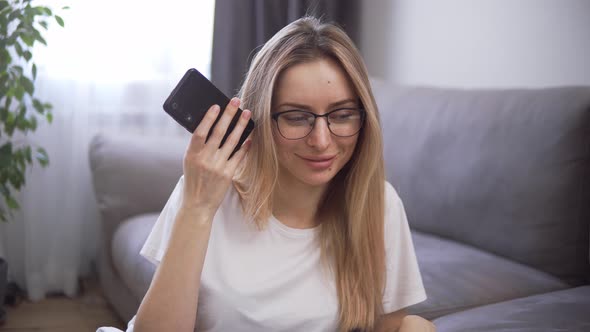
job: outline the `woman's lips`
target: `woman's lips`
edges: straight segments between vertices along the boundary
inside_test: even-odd
[[[333,163],[336,157],[335,155],[333,156],[309,157],[304,157],[300,156],[310,168],[318,170],[321,170],[329,168]]]

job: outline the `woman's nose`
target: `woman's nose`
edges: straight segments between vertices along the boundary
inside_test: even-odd
[[[312,131],[308,137],[308,144],[312,146],[320,149],[324,149],[328,147],[332,139],[328,124],[327,119],[323,118],[316,118]]]

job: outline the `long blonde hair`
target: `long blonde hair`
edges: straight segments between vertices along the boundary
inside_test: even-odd
[[[271,125],[271,111],[273,92],[280,74],[290,66],[327,57],[336,60],[347,74],[366,112],[365,124],[359,135],[355,151],[349,162],[332,181],[318,212],[322,220],[318,239],[321,251],[323,265],[334,272],[339,304],[339,330],[347,331],[357,328],[368,331],[372,330],[383,311],[382,302],[385,276],[384,221],[384,168],[381,131],[377,108],[371,91],[366,68],[358,51],[348,36],[336,25],[323,23],[312,17],[304,17],[286,26],[270,39],[258,52],[252,62],[239,94],[243,108],[252,110],[252,117],[256,124],[251,148],[242,167],[234,179],[234,183],[241,197],[245,214],[253,219],[260,228],[264,228],[272,212],[272,194],[277,185],[279,167]]]

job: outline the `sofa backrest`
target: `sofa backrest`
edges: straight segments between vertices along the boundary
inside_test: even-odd
[[[416,87],[397,88],[376,84],[374,91],[381,115],[384,139],[387,177],[397,189],[405,205],[411,227],[480,248],[548,272],[574,285],[590,281],[589,246],[590,196],[590,87],[568,87],[533,89],[491,90],[469,90]]]
[[[98,134],[90,141],[89,154],[89,160],[92,173],[95,194],[102,218],[102,228],[105,248],[110,248],[112,235],[120,223],[130,217],[145,213],[160,212],[173,190],[182,173],[182,159],[190,136],[183,138],[168,138],[141,136],[127,136],[108,134]]]

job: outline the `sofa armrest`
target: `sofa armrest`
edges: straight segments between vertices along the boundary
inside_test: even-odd
[[[175,185],[182,174],[182,161],[189,137],[168,138],[141,136],[128,136],[99,133],[92,138],[89,148],[89,160],[96,199],[102,219],[103,243],[110,252],[111,239],[119,224],[124,220],[135,215],[152,212],[159,212],[165,204]]]

